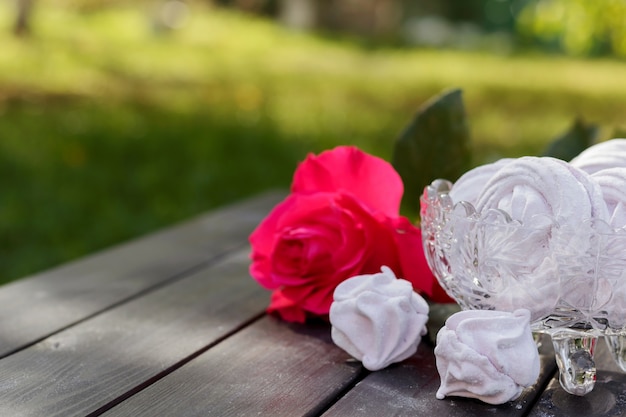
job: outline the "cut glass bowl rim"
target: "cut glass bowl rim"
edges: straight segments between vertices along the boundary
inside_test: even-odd
[[[531,230],[541,230],[548,226],[569,233],[580,234],[581,229],[587,231],[593,230],[594,234],[613,237],[626,238],[626,225],[616,228],[603,219],[595,218],[580,218],[575,228],[569,226],[571,222],[557,217],[541,214],[530,217],[531,221],[524,222],[513,218],[509,213],[501,209],[490,208],[481,212],[469,201],[453,201],[449,194],[454,185],[451,181],[444,179],[436,179],[426,187],[420,199],[423,211],[424,204],[428,205],[438,200],[446,213],[447,219],[472,223],[479,223],[486,226],[508,227]],[[626,259],[626,252],[623,257]]]

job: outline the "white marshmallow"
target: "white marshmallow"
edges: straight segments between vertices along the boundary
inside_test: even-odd
[[[576,291],[576,288],[562,288],[558,278],[558,263],[554,257],[555,251],[566,247],[570,254],[584,254],[588,248],[590,238],[569,238],[567,234],[557,234],[554,228],[556,223],[562,228],[578,230],[583,221],[591,219],[608,220],[608,212],[600,186],[586,173],[561,160],[547,157],[522,157],[508,163],[493,175],[478,198],[476,205],[477,210],[484,215],[491,209],[503,210],[514,220],[521,222],[523,227],[498,225],[493,227],[487,225],[477,253],[481,276],[498,283],[500,290],[491,294],[489,302],[496,310],[509,311],[524,308],[531,310],[533,322],[552,312],[563,292]]]
[[[459,178],[455,183],[449,194],[454,202],[465,201],[469,202],[475,205],[478,197],[482,192],[489,179],[501,168],[513,160],[510,158],[504,158],[494,162],[479,166],[468,171]]]
[[[490,404],[501,404],[518,398],[525,387],[533,386],[539,375],[540,367],[538,351],[530,329],[530,311],[521,309],[512,313],[489,310],[467,310],[456,313],[447,320],[445,326],[439,331],[435,351],[437,368],[441,378],[441,384],[436,394],[437,399],[442,399],[448,396],[456,396],[474,398]]]
[[[616,138],[596,144],[586,149],[570,161],[572,165],[590,174],[604,169],[618,167],[626,167],[626,139]]]
[[[331,334],[333,342],[353,357],[362,362],[365,368],[373,371],[385,368],[392,363],[399,362],[411,356],[416,352],[422,336],[426,334],[429,307],[425,300],[414,291],[410,282],[396,277],[389,267],[383,266],[380,273],[356,276],[344,281],[336,287],[333,302],[330,309]]]
[[[609,224],[615,228],[626,227],[626,160],[623,167],[617,167],[600,170],[592,174],[591,177],[601,188],[604,200],[607,206],[609,217]]]

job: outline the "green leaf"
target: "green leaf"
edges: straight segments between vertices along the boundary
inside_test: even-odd
[[[402,212],[410,218],[417,218],[419,211],[419,198],[423,191],[424,187],[436,179],[442,178],[454,181],[469,169],[470,161],[469,140],[470,136],[462,98],[462,91],[458,89],[453,89],[433,98],[422,107],[411,122],[401,134],[395,144],[392,160],[392,164],[403,180],[405,189],[402,205]]]
[[[549,144],[543,152],[541,156],[551,156],[565,161],[569,161],[590,146],[594,144],[599,132],[598,126],[585,123],[582,119],[577,118],[568,130]]]

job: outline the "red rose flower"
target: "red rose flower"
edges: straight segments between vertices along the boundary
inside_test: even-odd
[[[264,287],[274,290],[268,311],[279,313],[285,320],[303,322],[309,314],[327,316],[332,301],[334,289],[342,281],[356,275],[379,272],[382,265],[390,267],[396,275],[412,282],[416,290],[429,296],[440,296],[445,302],[450,300],[440,288],[428,267],[423,253],[420,230],[398,215],[403,186],[400,177],[390,164],[381,159],[365,153],[354,147],[341,146],[316,156],[310,155],[299,166],[294,174],[291,194],[273,209],[249,237],[252,248],[250,274]]]

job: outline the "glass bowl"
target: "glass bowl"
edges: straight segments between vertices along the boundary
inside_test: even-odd
[[[594,219],[580,219],[580,223],[536,215],[527,225],[513,219],[504,210],[492,209],[479,213],[471,203],[465,201],[453,202],[449,194],[453,184],[446,180],[437,180],[426,187],[421,199],[421,225],[424,248],[429,265],[439,282],[463,309],[484,309],[508,311],[524,308],[531,311],[531,328],[537,335],[548,334],[553,342],[562,387],[571,394],[584,395],[592,391],[597,376],[593,357],[598,337],[604,337],[617,364],[626,372],[626,230],[616,230],[604,222]]]

